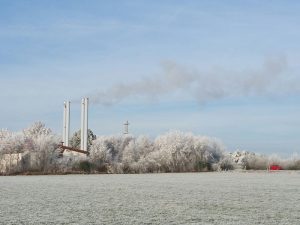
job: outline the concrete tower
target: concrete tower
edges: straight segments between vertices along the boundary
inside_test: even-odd
[[[65,146],[69,146],[70,127],[70,101],[65,101],[64,103],[64,107],[63,124],[63,137],[62,141],[63,141]]]
[[[88,106],[89,102],[88,98],[83,98],[81,102],[81,149],[87,151],[88,141]]]

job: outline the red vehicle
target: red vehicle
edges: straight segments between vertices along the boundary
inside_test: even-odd
[[[270,165],[269,168],[269,170],[282,170],[283,168],[281,166],[273,164],[274,165]]]

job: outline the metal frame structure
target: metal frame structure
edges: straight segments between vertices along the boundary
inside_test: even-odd
[[[126,135],[130,134],[129,133],[129,124],[128,119],[124,124],[124,130],[123,134]]]

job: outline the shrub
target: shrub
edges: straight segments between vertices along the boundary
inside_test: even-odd
[[[90,161],[85,160],[84,161],[80,161],[79,164],[79,170],[84,172],[86,173],[90,173],[92,168],[92,163],[88,162]]]

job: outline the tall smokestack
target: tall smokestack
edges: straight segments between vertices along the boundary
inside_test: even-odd
[[[66,139],[66,113],[67,109],[66,104],[67,106],[66,102],[64,102],[63,115],[63,130],[62,137],[62,141],[65,145]]]
[[[66,126],[65,127],[65,146],[69,146],[69,142],[70,130],[70,101],[67,101],[65,105],[66,112],[65,121],[66,125],[65,123]]]
[[[80,149],[84,150],[84,139],[85,137],[84,132],[85,120],[84,122],[85,118],[85,99],[82,99],[81,104],[81,147]]]
[[[89,100],[90,99],[86,98],[84,100],[84,146],[83,150],[87,151],[88,149],[88,110]]]
[[[69,145],[70,126],[70,101],[66,101],[64,102],[63,119],[63,134],[62,141],[66,147],[67,146]]]

